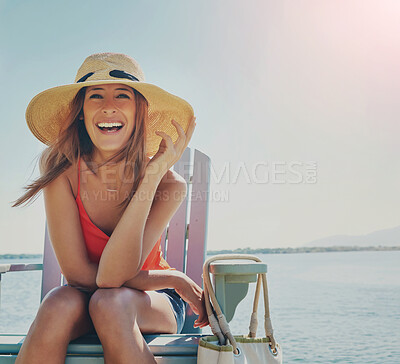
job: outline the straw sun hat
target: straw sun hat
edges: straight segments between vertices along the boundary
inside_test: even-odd
[[[111,53],[100,53],[87,57],[78,71],[75,79],[75,83],[51,88],[40,93],[33,98],[26,109],[26,118],[28,126],[34,135],[42,142],[49,145],[57,139],[60,129],[70,110],[70,103],[81,88],[100,84],[119,83],[132,87],[142,94],[148,102],[147,141],[147,155],[151,156],[156,153],[162,138],[155,134],[156,130],[166,132],[175,143],[178,136],[177,131],[171,122],[172,118],[179,123],[186,132],[189,124],[194,115],[192,107],[184,100],[163,90],[155,85],[144,82],[144,75],[139,64],[132,58],[123,54]]]

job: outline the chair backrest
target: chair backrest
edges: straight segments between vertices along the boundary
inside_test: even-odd
[[[191,157],[191,150],[187,148],[181,158],[174,166],[175,171],[185,178],[188,185],[188,192],[185,200],[174,215],[162,236],[162,250],[165,258],[171,266],[185,273],[199,285],[202,286],[202,268],[206,252],[207,227],[209,192],[210,166],[210,158],[196,149]],[[63,278],[51,243],[46,223],[44,249],[41,299],[53,288],[59,286],[63,283]],[[188,306],[186,320],[183,333],[200,331],[192,328],[195,316]]]

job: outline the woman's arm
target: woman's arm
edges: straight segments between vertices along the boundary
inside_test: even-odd
[[[161,177],[157,174],[147,172],[145,177],[119,221],[101,256],[96,282],[99,287],[105,288],[120,287],[125,282],[139,273],[145,261],[170,220],[182,202],[186,194],[186,183],[178,174],[168,170],[160,184]]]
[[[123,286],[140,290],[145,291],[165,289],[167,288],[174,289],[178,286],[183,273],[176,270],[171,270],[141,270],[135,277],[130,279],[123,284]]]
[[[165,187],[168,193],[168,199],[155,198],[156,191],[162,179],[168,176],[168,170],[178,161],[189,142],[195,126],[195,118],[193,118],[186,134],[180,125],[173,121],[179,135],[175,145],[167,134],[160,132],[155,132],[162,137],[159,150],[146,167],[145,176],[113,232],[101,256],[96,281],[97,286],[104,288],[119,287],[139,273],[142,265],[169,221],[183,200],[186,189],[186,182],[180,178],[176,177],[175,183],[165,183]]]
[[[44,188],[44,198],[48,230],[57,259],[63,274],[71,286],[76,286],[84,288],[91,291],[97,289],[96,281],[97,269],[97,264],[90,262],[87,253],[81,228],[78,209],[73,195],[68,177],[64,173]]]
[[[192,280],[182,272],[175,270],[142,270],[133,278],[124,283],[124,286],[141,290],[156,290],[168,288],[175,289],[178,293],[190,306],[195,314],[199,315],[198,319],[195,322],[194,327],[203,327],[208,325],[208,319],[205,307],[203,290]]]

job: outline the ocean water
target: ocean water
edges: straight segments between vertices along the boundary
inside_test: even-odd
[[[375,363],[400,364],[400,251],[392,252],[362,252],[258,255],[268,266],[268,283],[272,323],[277,341],[282,345],[285,363]],[[41,272],[17,272],[3,275],[0,317],[0,331],[10,333],[26,333],[35,315],[39,305]],[[230,325],[234,334],[246,334],[250,317],[255,284],[251,284],[247,297],[239,304],[234,318]],[[258,336],[263,336],[263,308],[260,301]],[[0,261],[0,263],[8,263],[11,261]]]

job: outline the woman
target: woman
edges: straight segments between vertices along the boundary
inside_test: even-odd
[[[32,324],[15,363],[42,363],[44,352],[47,363],[64,363],[69,341],[91,331],[96,331],[103,346],[105,363],[132,363],[130,362],[156,363],[141,333],[179,333],[183,326],[185,306],[184,299],[199,316],[194,326],[203,327],[208,324],[201,288],[182,272],[171,269],[160,253],[160,236],[186,194],[186,182],[170,169],[179,159],[189,142],[195,127],[192,108],[183,100],[143,81],[143,73],[135,60],[122,54],[104,53],[88,57],[79,70],[74,84],[61,86],[42,92],[31,101],[26,114],[28,125],[37,138],[50,146],[42,154],[40,163],[41,177],[27,187],[27,193],[15,202],[15,206],[28,202],[43,188],[49,234],[59,263],[68,285],[55,288],[46,295]]]

